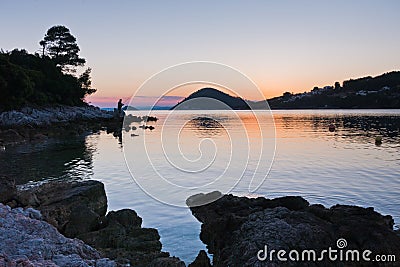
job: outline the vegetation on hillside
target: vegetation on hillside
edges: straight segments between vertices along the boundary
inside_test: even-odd
[[[394,71],[374,77],[370,76],[356,79],[352,79],[344,81],[342,86],[337,82],[332,86],[326,86],[322,88],[315,87],[312,91],[303,93],[295,94],[286,91],[282,96],[273,98],[267,101],[272,109],[292,109],[333,108],[400,108],[400,71]]]
[[[179,109],[184,110],[186,109],[199,110],[203,109],[207,110],[224,109],[250,109],[246,101],[239,97],[234,97],[230,95],[213,88],[204,88],[195,92],[190,95],[170,109]],[[199,99],[198,101],[194,101],[195,99]]]
[[[75,37],[72,36],[67,28],[63,26],[55,26],[49,29],[44,39],[39,43],[43,46],[42,54],[31,54],[23,49],[15,49],[10,52],[0,51],[0,111],[6,110],[17,109],[27,105],[51,105],[55,104],[74,105],[81,105],[85,104],[83,100],[85,96],[94,93],[96,89],[91,88],[91,69],[87,68],[80,76],[75,74],[77,66],[82,66],[86,61],[78,56],[79,50]]]

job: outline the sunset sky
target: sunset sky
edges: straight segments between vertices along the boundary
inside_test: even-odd
[[[176,1],[34,1],[0,0],[0,26],[1,38],[0,47],[4,50],[24,48],[31,52],[39,51],[39,42],[49,27],[56,25],[66,25],[76,38],[81,49],[81,55],[92,69],[93,86],[99,91],[87,100],[101,106],[113,106],[119,98],[127,99],[152,75],[172,65],[190,61],[213,61],[231,66],[247,75],[257,84],[267,98],[279,95],[286,91],[297,92],[309,91],[315,86],[331,85],[335,82],[370,75],[377,75],[400,68],[400,37],[398,33],[400,24],[400,1],[370,1],[366,0],[348,1]],[[242,90],[241,95],[248,99],[257,100],[255,95]],[[153,93],[140,97],[159,97]],[[170,97],[171,102],[179,98]]]

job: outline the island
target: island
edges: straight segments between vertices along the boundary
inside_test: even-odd
[[[369,76],[361,78],[345,80],[342,85],[338,82],[331,86],[315,87],[310,92],[299,93],[295,94],[290,92],[286,92],[281,96],[259,101],[252,101],[229,95],[214,88],[203,88],[193,93],[171,108],[171,110],[199,110],[232,109],[236,110],[265,109],[267,102],[271,109],[396,109],[400,108],[400,71],[393,71],[374,77]],[[208,99],[217,101],[206,101]],[[193,101],[198,98],[200,101]]]

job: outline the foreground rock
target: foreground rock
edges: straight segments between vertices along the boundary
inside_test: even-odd
[[[50,182],[37,187],[15,191],[15,184],[8,182],[3,182],[7,187],[7,192],[13,192],[4,198],[7,203],[15,207],[32,207],[40,211],[43,219],[57,228],[60,233],[71,238],[78,238],[100,251],[102,256],[115,260],[118,264],[136,266],[180,266],[184,263],[177,258],[169,257],[169,253],[160,251],[162,247],[157,229],[141,228],[142,220],[133,210],[125,209],[117,211],[110,211],[106,216],[107,208],[107,199],[103,183],[96,181],[83,181],[81,182]],[[2,177],[2,181],[6,181],[6,177]]]
[[[212,266],[209,258],[208,257],[207,253],[203,250],[201,250],[196,258],[192,263],[187,266],[190,267],[210,267]]]
[[[103,183],[96,181],[84,181],[82,182],[73,182],[69,183],[55,182],[48,183],[41,186],[25,190],[19,191],[17,195],[17,202],[23,207],[33,207],[41,211],[43,218],[57,228],[60,232],[69,237],[75,237],[79,234],[97,229],[100,222],[100,218],[106,214],[107,210],[107,199]]]
[[[184,263],[177,258],[169,258],[169,253],[161,251],[162,246],[160,241],[160,237],[157,230],[152,228],[141,228],[142,220],[135,211],[127,209],[117,211],[111,211],[104,217],[99,230],[77,235],[78,238],[104,252],[104,254],[122,264],[127,263],[133,266],[185,266]]]
[[[285,197],[273,199],[257,198],[252,199],[226,195],[214,202],[203,206],[193,207],[193,201],[198,201],[203,197],[207,198],[207,195],[197,195],[188,199],[188,203],[194,216],[202,223],[200,238],[208,247],[209,252],[213,254],[213,266],[281,266],[283,262],[278,260],[276,254],[271,258],[261,262],[257,257],[257,253],[261,250],[265,250],[265,244],[269,252],[283,249],[287,252],[286,259],[291,250],[301,251],[307,249],[312,249],[319,252],[330,247],[337,249],[337,240],[341,238],[347,240],[347,245],[344,249],[352,250],[356,249],[360,251],[368,250],[372,251],[371,258],[378,254],[387,255],[395,255],[396,259],[400,260],[400,237],[393,229],[393,220],[391,216],[382,216],[371,208],[363,208],[355,206],[336,205],[328,209],[320,205],[311,205],[301,197]],[[290,261],[284,262],[285,266],[343,266],[344,262],[334,261],[329,261],[326,256],[323,261],[310,261],[302,262]],[[361,263],[365,266],[375,266],[366,262],[356,262],[346,261],[345,266],[357,266]]]
[[[17,266],[96,266],[109,267],[116,266],[115,262],[101,257],[100,253],[91,247],[76,239],[70,239],[65,237],[58,232],[56,228],[41,219],[40,212],[31,208],[23,210],[22,208],[13,209],[0,203],[0,267]]]

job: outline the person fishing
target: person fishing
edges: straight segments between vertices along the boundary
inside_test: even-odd
[[[122,103],[122,99],[121,98],[118,102],[117,109],[118,107],[118,114],[121,115],[122,111],[122,107],[125,105]]]

